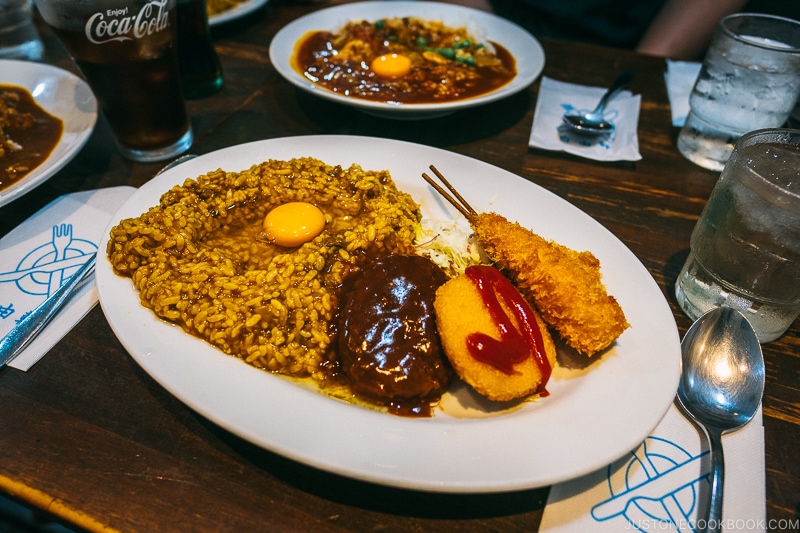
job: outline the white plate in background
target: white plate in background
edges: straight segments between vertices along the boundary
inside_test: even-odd
[[[398,119],[410,119],[429,118],[445,115],[458,110],[482,105],[513,95],[529,86],[542,71],[545,61],[544,52],[539,42],[524,29],[501,17],[482,11],[446,3],[407,1],[374,1],[360,2],[332,7],[311,13],[284,26],[275,36],[270,46],[270,59],[273,65],[282,76],[298,88],[325,99],[354,107],[371,114]],[[391,103],[372,101],[348,96],[331,91],[314,83],[292,67],[292,59],[298,41],[309,32],[322,30],[337,31],[349,22],[355,20],[375,21],[384,18],[413,16],[422,19],[440,21],[452,27],[478,28],[481,38],[498,43],[508,50],[516,60],[517,74],[509,83],[491,92],[476,97],[444,103]]]
[[[28,61],[8,60],[0,60],[0,85],[11,85],[25,88],[30,92],[36,102],[47,112],[63,121],[63,134],[48,158],[32,171],[9,187],[0,191],[0,207],[25,194],[51,177],[71,160],[85,144],[93,130],[97,117],[97,102],[90,88],[82,79],[67,71],[50,65]]]
[[[219,25],[238,19],[250,14],[265,5],[268,0],[246,0],[246,1],[239,3],[227,10],[221,12],[209,17],[209,25],[213,27]]]

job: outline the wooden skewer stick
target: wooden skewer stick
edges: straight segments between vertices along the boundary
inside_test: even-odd
[[[423,173],[422,176],[432,187],[454,207],[463,215],[469,220],[472,216],[470,212],[460,204],[446,191],[429,176],[425,173]]]
[[[439,179],[453,194],[466,209],[473,215],[477,215],[477,213],[469,204],[449,182],[438,170],[434,165],[430,165],[429,169],[430,168]]]
[[[446,191],[429,176],[425,172],[421,176],[441,195],[462,214],[470,221],[478,214],[438,170],[435,166],[431,165],[430,168],[437,177],[447,188],[451,192],[453,196]]]

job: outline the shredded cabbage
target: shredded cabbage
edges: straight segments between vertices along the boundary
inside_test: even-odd
[[[431,260],[442,268],[451,276],[462,275],[467,267],[474,264],[486,264],[490,262],[482,248],[477,242],[467,221],[462,217],[450,220],[436,220],[424,219],[415,228],[416,237],[415,244],[420,255],[428,256]]]

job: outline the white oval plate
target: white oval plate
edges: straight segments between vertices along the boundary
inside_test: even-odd
[[[297,87],[323,98],[354,107],[371,114],[398,119],[413,119],[437,117],[459,110],[489,103],[512,95],[528,87],[542,71],[545,61],[544,52],[539,42],[524,29],[500,17],[482,11],[446,3],[407,1],[368,1],[337,6],[321,10],[302,17],[288,24],[277,33],[270,46],[270,59],[273,65],[282,76]],[[323,30],[336,31],[352,20],[378,20],[382,18],[412,16],[423,19],[441,21],[452,27],[478,28],[481,32],[481,38],[500,44],[512,54],[517,63],[517,75],[511,82],[494,91],[477,97],[447,103],[407,104],[379,102],[350,97],[331,91],[312,82],[292,67],[292,59],[298,41],[309,32]]]
[[[35,62],[11,60],[0,60],[0,84],[15,85],[27,89],[39,105],[52,115],[62,119],[64,126],[62,137],[48,158],[26,176],[9,187],[0,191],[0,207],[25,194],[51,177],[71,160],[85,144],[93,130],[97,117],[97,102],[90,88],[83,80],[71,73],[56,67]]]
[[[252,367],[169,324],[142,306],[130,279],[114,275],[106,258],[99,259],[96,274],[101,305],[115,334],[139,365],[168,391],[209,420],[255,444],[302,463],[353,478],[398,487],[440,492],[493,492],[533,488],[567,480],[603,467],[638,446],[658,423],[673,401],[677,388],[681,356],[678,332],[666,299],[646,269],[618,239],[583,212],[544,189],[497,167],[451,152],[415,144],[375,138],[326,135],[272,139],[231,147],[190,160],[149,181],[119,210],[98,249],[105,250],[110,229],[122,219],[138,216],[157,204],[162,193],[185,180],[218,168],[238,172],[264,160],[311,156],[333,165],[359,164],[366,169],[388,169],[398,185],[420,202],[424,216],[442,220],[455,214],[420,177],[433,163],[478,211],[496,211],[576,250],[590,250],[601,260],[605,284],[621,304],[632,327],[586,371],[557,370],[548,385],[550,397],[483,418],[452,416],[447,409],[425,419],[403,418],[336,400],[286,379]],[[446,397],[443,403],[458,403],[458,398]]]
[[[247,0],[236,5],[229,9],[209,17],[209,26],[217,26],[243,17],[257,10],[266,4],[268,0]]]

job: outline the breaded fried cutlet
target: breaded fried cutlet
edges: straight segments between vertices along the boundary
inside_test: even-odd
[[[543,370],[530,351],[524,352],[522,360],[513,364],[511,373],[505,372],[488,363],[476,359],[468,348],[467,339],[471,334],[482,333],[496,340],[501,338],[500,330],[472,280],[464,274],[448,281],[437,290],[434,305],[438,330],[445,353],[459,377],[483,396],[495,401],[507,401],[532,395],[542,390],[551,370],[556,364],[556,348],[545,324],[535,311],[531,310],[541,334],[544,353],[550,366]],[[508,311],[508,304],[500,301],[507,315],[514,315]],[[515,327],[519,330],[520,324],[514,319]],[[511,289],[515,290],[510,282],[506,281]]]
[[[554,328],[569,346],[590,357],[610,346],[629,325],[620,306],[614,297],[608,294],[601,278],[599,260],[590,252],[577,252],[555,242],[549,241],[516,223],[512,223],[497,213],[475,214],[471,222],[476,238],[496,265],[508,275],[528,301],[533,303],[547,324]]]

